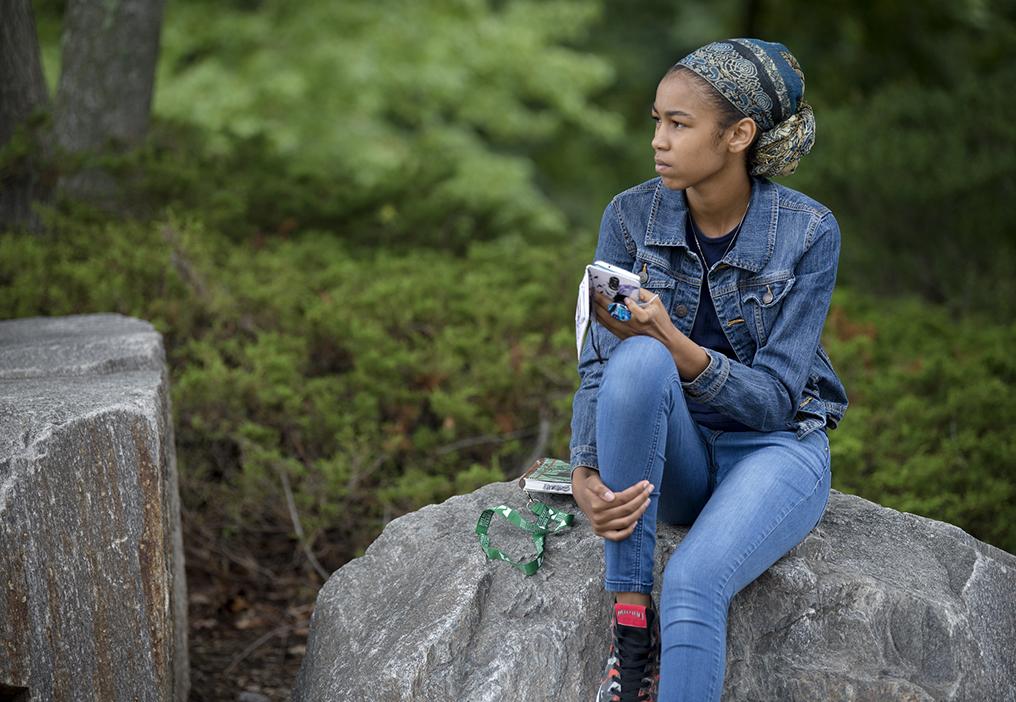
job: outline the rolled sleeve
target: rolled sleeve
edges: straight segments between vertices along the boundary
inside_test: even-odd
[[[597,455],[595,446],[576,446],[571,451],[570,461],[572,473],[577,468],[581,466],[585,466],[598,471]]]
[[[728,357],[713,349],[702,347],[709,357],[709,362],[705,369],[693,379],[688,381],[681,381],[682,386],[687,395],[698,401],[706,403],[716,396],[723,386],[730,373],[730,361]]]

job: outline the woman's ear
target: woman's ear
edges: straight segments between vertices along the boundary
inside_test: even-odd
[[[746,117],[741,119],[731,127],[730,135],[728,139],[728,150],[732,153],[736,154],[746,151],[751,145],[759,128],[754,120]]]

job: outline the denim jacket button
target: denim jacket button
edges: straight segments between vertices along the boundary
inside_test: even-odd
[[[687,307],[683,304],[681,304],[676,307],[675,311],[678,317],[684,317],[687,315],[688,311]]]

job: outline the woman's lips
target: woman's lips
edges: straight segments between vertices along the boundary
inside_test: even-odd
[[[655,170],[658,172],[662,172],[671,168],[670,164],[660,161],[655,161]]]

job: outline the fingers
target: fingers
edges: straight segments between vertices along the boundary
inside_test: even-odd
[[[636,292],[635,296],[627,298],[625,299],[630,299],[636,303],[641,305],[650,300],[654,296],[647,289],[643,288],[639,288]]]
[[[620,322],[611,317],[605,307],[597,305],[595,312],[597,321],[609,331],[620,339],[626,338],[634,333],[631,327],[629,326],[630,322]]]
[[[648,308],[655,300],[659,299],[659,295],[641,287],[637,294],[637,299],[626,298],[626,302],[630,300],[629,306],[633,304],[640,308]]]
[[[650,502],[647,496],[638,509],[630,515],[622,519],[613,520],[600,527],[597,533],[604,538],[616,541],[622,540],[631,535],[637,525],[638,520],[648,508]]]
[[[594,292],[594,301],[596,305],[606,311],[609,305],[613,300],[608,296],[601,292]]]
[[[625,489],[615,493],[602,483],[597,474],[588,477],[584,486],[588,494],[582,496],[582,501],[588,505],[587,516],[590,520],[594,532],[599,536],[613,540],[622,540],[632,533],[639,519],[648,508],[654,486],[647,481],[640,481]]]
[[[624,300],[627,306],[633,311],[637,308],[642,307],[647,307],[660,297],[646,288],[639,288],[634,297],[626,296]],[[613,300],[613,299],[605,294],[598,291],[594,293],[594,303],[605,311]]]
[[[602,309],[606,313],[611,303],[616,299],[601,292],[595,292],[595,302],[598,308]],[[636,306],[631,301],[631,297],[625,297],[623,299],[629,308]]]
[[[639,301],[631,297],[624,297],[624,303],[631,314],[631,319],[625,322],[621,322],[611,317],[607,309],[613,300],[602,293],[595,293],[595,319],[617,337],[623,339],[636,334],[647,334],[659,337],[655,331],[665,320],[669,321],[668,315],[659,300],[658,294],[651,293],[647,290],[640,288],[638,293]]]
[[[610,529],[616,530],[625,528],[637,521],[638,518],[648,506],[650,502],[650,491],[646,490],[643,496],[627,503],[622,511],[601,513],[598,514],[598,527],[605,530]]]
[[[640,303],[630,297],[625,297],[625,304],[631,312],[632,318],[630,321],[639,324],[646,322],[651,317],[651,313],[644,308],[644,303]]]
[[[625,302],[632,314],[632,320],[637,323],[648,323],[659,310],[653,308],[654,303],[659,299],[659,295],[651,293],[647,290],[639,289],[638,300],[630,297],[625,297]]]
[[[623,506],[643,492],[652,488],[648,480],[642,480],[623,490],[615,493],[608,488],[597,475],[590,475],[586,482],[586,487],[593,493],[594,501],[594,509],[600,512],[619,506]]]
[[[597,521],[598,526],[606,526],[619,520],[627,520],[645,504],[648,504],[652,490],[652,486],[648,486],[620,504],[608,503],[593,501],[592,509]],[[596,509],[600,505],[606,505],[606,507]]]

